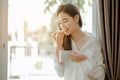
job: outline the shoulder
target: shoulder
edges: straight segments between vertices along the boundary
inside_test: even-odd
[[[101,41],[96,39],[96,37],[91,33],[86,32],[86,33],[88,36],[89,37],[87,42],[87,46],[92,48],[92,47],[96,48],[100,48],[101,46]]]

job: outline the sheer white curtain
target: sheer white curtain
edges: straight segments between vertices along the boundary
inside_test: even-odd
[[[94,35],[95,35],[97,40],[101,40],[101,35],[100,34],[101,30],[100,25],[101,27],[100,23],[100,19],[99,6],[99,0],[91,0],[93,1],[92,4],[92,31]]]

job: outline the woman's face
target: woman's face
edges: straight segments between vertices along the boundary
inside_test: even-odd
[[[75,27],[77,26],[76,25],[77,23],[75,19],[67,14],[63,12],[60,12],[58,15],[58,23],[61,30],[63,30],[65,35],[69,35],[76,31],[76,29],[79,29]]]

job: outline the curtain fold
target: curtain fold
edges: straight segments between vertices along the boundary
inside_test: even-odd
[[[115,14],[114,16],[115,18],[113,23],[115,23],[114,27],[115,25],[115,30],[113,26],[111,27],[114,29],[113,33],[114,31],[113,35],[114,33],[113,43],[112,41],[113,49],[112,53],[116,52],[115,53],[115,57],[114,64],[114,75],[117,75],[117,71],[118,67],[117,68],[118,64],[117,65],[118,61],[117,58],[118,60],[118,45],[117,47],[118,43],[118,36],[119,38],[118,33],[119,33],[118,24],[118,20],[119,22],[118,17],[118,10],[119,12],[118,7],[118,0],[116,0],[115,5],[115,12],[114,10]]]
[[[120,12],[120,1],[118,0],[99,0],[99,4],[100,16],[101,30],[100,34],[101,32],[102,44],[102,49],[105,61],[106,69],[106,79],[104,80],[120,80],[120,14],[119,16]]]
[[[115,23],[117,24],[116,26],[116,30],[117,30],[119,31],[115,33],[119,35],[116,35],[116,36],[118,43],[116,41],[116,44],[117,48],[116,53],[119,53],[117,56],[118,60],[116,64],[117,64],[116,76],[116,80],[120,80],[120,20],[120,16],[117,16],[115,17],[119,20]],[[119,12],[115,14],[119,15],[120,13],[120,1],[118,0],[116,3],[118,4],[115,6],[119,6],[115,9]],[[118,28],[117,26],[118,25]]]

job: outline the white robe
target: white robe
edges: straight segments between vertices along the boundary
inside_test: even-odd
[[[105,67],[103,63],[103,56],[101,52],[101,47],[99,41],[95,40],[95,38],[94,37],[90,35],[89,37],[90,37],[83,47],[82,47],[80,51],[78,51],[75,44],[73,40],[72,41],[72,50],[78,52],[80,53],[78,54],[83,54],[87,56],[87,59],[84,61],[77,63],[73,62],[70,60],[66,62],[65,62],[63,67],[59,64],[57,59],[58,58],[54,57],[55,67],[55,69],[58,75],[58,76],[63,77],[64,77],[64,80],[104,80],[105,72]],[[95,79],[92,79],[93,78]]]

